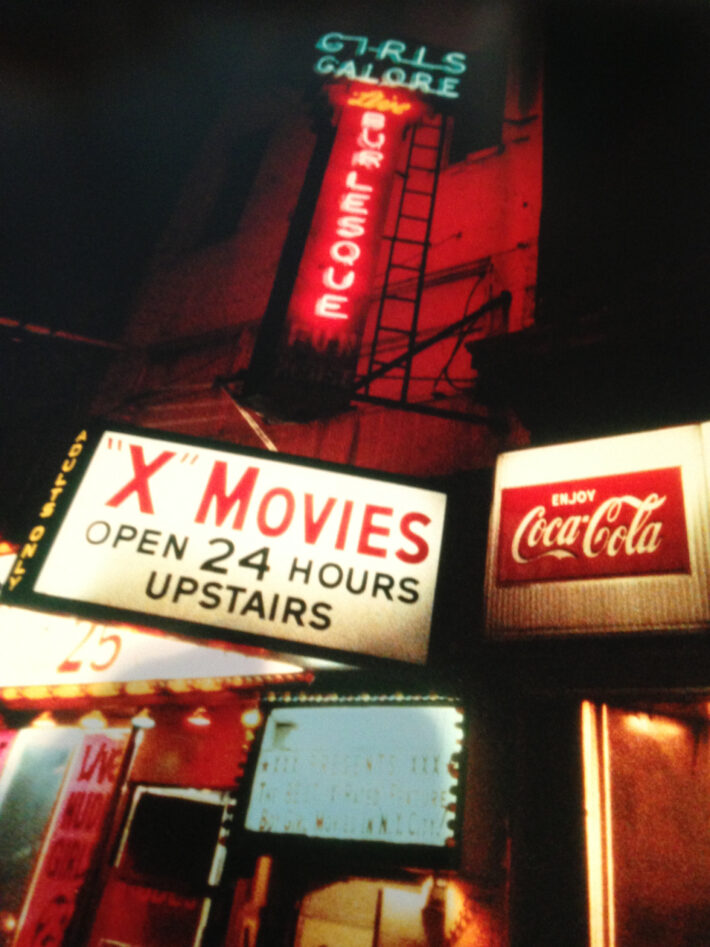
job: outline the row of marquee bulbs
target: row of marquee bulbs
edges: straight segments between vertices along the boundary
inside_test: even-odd
[[[109,725],[106,716],[99,710],[93,710],[83,715],[76,724],[83,729],[91,731],[107,729]],[[206,727],[211,725],[212,720],[207,710],[203,705],[189,711],[184,720],[190,725],[197,727]],[[131,720],[131,725],[138,729],[151,729],[157,724],[147,708],[142,708]],[[255,708],[251,708],[242,715],[241,722],[248,729],[254,729],[260,725],[262,717],[261,712]],[[40,713],[32,722],[31,726],[37,728],[50,728],[58,725],[50,710],[46,710]]]

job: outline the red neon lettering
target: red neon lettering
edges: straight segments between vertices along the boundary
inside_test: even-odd
[[[350,191],[372,192],[374,186],[359,183],[357,179],[357,171],[351,171],[346,177],[346,186]]]
[[[358,143],[361,147],[378,151],[380,151],[384,145],[386,139],[384,133],[380,132],[372,141],[370,137],[369,128],[363,124],[363,129],[361,134],[358,139]]]
[[[335,290],[346,290],[352,287],[355,277],[354,271],[347,272],[338,283],[335,278],[335,267],[330,267],[324,272],[323,279],[323,283],[327,288]]]
[[[330,255],[333,260],[345,266],[352,267],[361,254],[360,247],[352,241],[338,241],[331,246]]]
[[[359,237],[364,235],[365,231],[361,218],[353,216],[345,216],[338,219],[338,224],[336,232],[339,237],[348,238]]]
[[[350,190],[340,199],[339,208],[347,214],[358,214],[367,215],[367,202],[369,199],[370,194],[356,193]]]
[[[195,519],[195,523],[204,523],[208,514],[212,500],[215,500],[216,510],[215,523],[220,527],[233,507],[238,504],[233,523],[233,529],[242,529],[259,471],[255,466],[247,468],[232,492],[227,496],[226,489],[226,478],[227,466],[225,461],[215,461]]]
[[[348,319],[348,314],[340,311],[340,306],[348,302],[348,297],[330,293],[326,293],[318,299],[315,308],[315,314],[323,318],[342,319]]]
[[[138,497],[140,512],[153,514],[154,510],[149,487],[148,480],[175,455],[173,451],[164,451],[154,460],[146,466],[142,446],[136,445],[129,445],[134,474],[134,478],[109,500],[106,505],[113,507],[117,507],[135,491]]]
[[[380,151],[372,149],[363,149],[353,155],[351,163],[354,165],[363,167],[369,169],[379,169],[384,159],[384,154]]]
[[[368,203],[375,187],[359,179],[357,170],[351,170],[345,176],[345,188],[339,199],[338,208],[344,213],[336,221],[335,234],[339,238],[330,245],[328,253],[331,260],[350,270],[338,275],[334,266],[323,267],[322,284],[325,289],[337,291],[324,293],[316,299],[314,312],[317,317],[331,319],[349,319],[351,314],[345,308],[351,301],[350,297],[342,294],[352,289],[356,282],[355,266],[362,254],[362,248],[354,239],[366,236],[365,222],[368,216]],[[360,118],[360,133],[349,162],[377,174],[384,159],[383,148],[386,138],[383,132],[386,120],[384,115],[377,111],[365,111]]]

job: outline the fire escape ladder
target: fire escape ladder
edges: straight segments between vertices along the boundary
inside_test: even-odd
[[[413,360],[416,348],[419,313],[424,284],[438,179],[441,168],[444,143],[444,123],[441,115],[420,120],[412,129],[403,176],[403,181],[393,233],[383,238],[390,242],[366,374],[356,387],[369,396],[371,381],[383,374],[382,368],[391,362],[393,350],[400,353],[404,344],[403,373],[396,378],[401,382],[398,400],[405,405],[407,401]]]

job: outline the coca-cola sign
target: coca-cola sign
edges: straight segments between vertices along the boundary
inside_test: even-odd
[[[505,584],[524,582],[691,572],[680,466],[545,484],[504,488],[501,492],[500,537],[498,552],[498,583]]]

